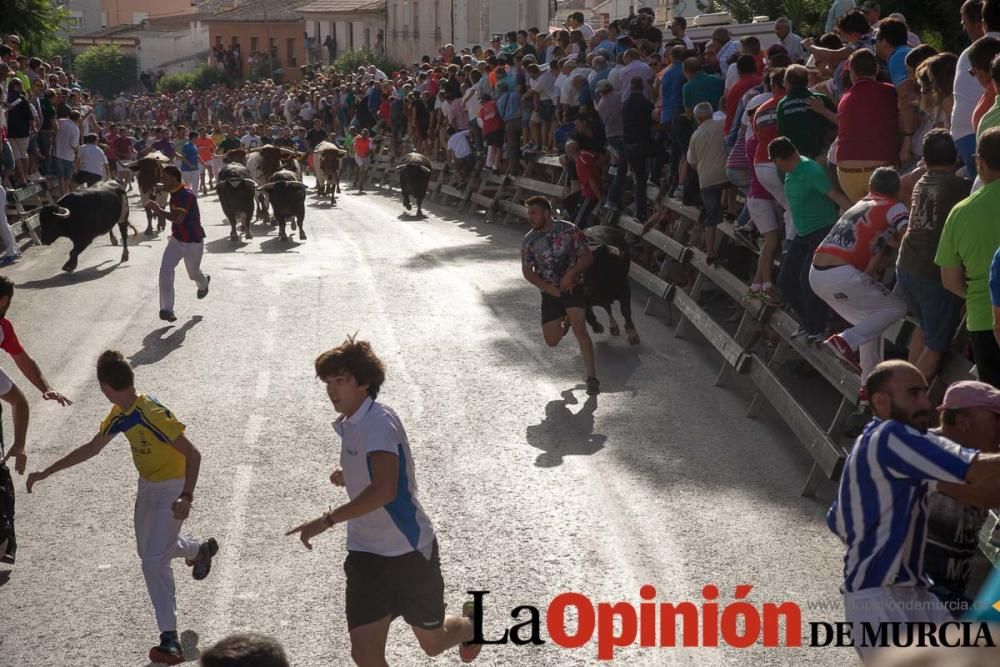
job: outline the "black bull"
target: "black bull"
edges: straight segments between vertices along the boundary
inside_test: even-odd
[[[629,275],[631,261],[630,252],[625,231],[619,228],[603,225],[588,228],[584,232],[590,246],[594,261],[592,267],[586,271],[584,278],[584,291],[586,299],[586,320],[596,334],[604,331],[592,308],[599,306],[605,309],[609,316],[609,333],[614,336],[620,335],[620,330],[612,312],[612,304],[617,300],[623,317],[628,343],[635,345],[641,341],[631,317],[631,295]]]
[[[239,241],[239,235],[237,231],[237,223],[244,225],[246,239],[252,239],[250,225],[255,209],[256,184],[250,177],[246,167],[235,162],[228,164],[222,168],[217,178],[216,188],[221,206],[225,215],[231,226],[230,240]]]
[[[121,262],[127,261],[129,257],[127,242],[127,228],[131,226],[135,234],[135,229],[128,221],[128,201],[124,187],[116,182],[109,181],[90,188],[66,194],[58,200],[57,204],[43,206],[40,211],[40,237],[43,245],[50,245],[61,237],[69,238],[73,245],[69,259],[61,269],[68,272],[75,270],[80,253],[98,236],[108,232],[112,245],[118,245],[113,229],[117,224],[122,238],[123,247]]]
[[[417,214],[422,215],[422,203],[428,188],[431,171],[429,163],[411,162],[405,161],[411,156],[406,156],[403,163],[396,167],[399,171],[401,190],[404,206],[408,212],[411,208],[410,197],[415,198],[417,205]],[[419,156],[426,162],[426,158]]]

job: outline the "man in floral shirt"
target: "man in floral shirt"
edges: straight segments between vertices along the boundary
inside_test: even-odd
[[[541,310],[543,335],[547,346],[556,347],[571,327],[579,343],[587,374],[586,382],[588,394],[595,395],[599,392],[599,382],[596,376],[593,344],[586,329],[585,312],[585,299],[582,285],[584,272],[592,266],[593,259],[583,232],[570,222],[552,220],[551,203],[544,196],[533,196],[526,201],[531,230],[522,241],[522,271],[526,280],[540,289],[542,298]]]

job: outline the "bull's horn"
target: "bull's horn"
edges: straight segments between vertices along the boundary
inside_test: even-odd
[[[421,166],[420,169],[427,174],[429,174],[431,173],[431,169],[425,166]]]
[[[256,188],[257,187],[257,183],[253,180],[248,178],[243,178],[245,179],[242,179],[244,183],[246,183]]]
[[[52,211],[52,215],[61,218],[67,218],[72,214],[68,209],[64,207],[58,206]]]
[[[396,171],[397,170],[401,170],[407,166],[406,164],[399,164],[395,166]]]
[[[274,187],[275,183],[268,183],[258,188],[260,190],[269,192]]]
[[[305,190],[309,188],[307,185],[303,183],[298,181],[288,182],[289,187]]]

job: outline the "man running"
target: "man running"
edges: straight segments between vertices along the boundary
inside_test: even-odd
[[[144,577],[160,631],[160,642],[149,651],[149,660],[173,666],[184,661],[177,631],[175,583],[170,561],[175,558],[185,558],[195,580],[201,580],[208,576],[218,545],[214,537],[202,542],[180,534],[181,524],[188,518],[200,469],[201,456],[199,450],[186,438],[184,424],[154,398],[136,391],[133,370],[120,352],[109,350],[101,354],[97,363],[97,376],[102,392],[114,406],[102,422],[98,433],[87,443],[78,447],[43,470],[31,473],[26,482],[27,492],[32,493],[34,485],[55,473],[75,466],[95,456],[119,433],[124,433],[129,441],[134,463],[139,475],[134,517],[136,541]]]
[[[188,275],[197,285],[197,299],[203,299],[209,292],[210,276],[202,273],[200,266],[203,254],[205,233],[201,225],[197,196],[182,181],[180,170],[173,165],[163,167],[161,178],[164,186],[169,193],[169,213],[153,200],[146,202],[146,208],[162,218],[168,218],[172,224],[171,234],[162,257],[159,275],[160,319],[171,323],[177,319],[174,313],[174,275],[177,264],[183,259]]]
[[[463,643],[473,639],[472,601],[464,603],[463,617],[445,616],[444,589],[437,544],[432,524],[418,501],[414,465],[405,430],[394,410],[375,401],[385,377],[384,366],[367,342],[349,339],[338,347],[322,353],[315,361],[316,376],[325,383],[328,397],[340,416],[332,425],[342,440],[340,467],[329,478],[335,486],[345,486],[351,501],[289,531],[287,535],[297,534],[307,549],[313,549],[310,540],[337,524],[347,522],[346,593],[346,612],[354,662],[360,667],[385,667],[385,646],[391,622],[399,615],[411,626],[422,649],[431,657],[459,644],[460,658],[468,664],[477,656],[482,646]]]
[[[27,459],[25,451],[26,437],[29,421],[29,406],[22,392],[6,373],[0,370],[0,399],[11,406],[14,432],[14,442],[0,461],[0,562],[11,564],[15,562],[17,546],[14,524],[14,501],[13,488],[6,462],[13,457],[15,471],[20,475],[24,475]],[[6,317],[14,292],[14,282],[0,275],[0,348],[11,356],[15,364],[28,381],[39,390],[43,399],[55,401],[63,406],[70,406],[72,402],[50,386],[34,359],[25,351],[16,334],[13,325]],[[0,450],[4,445],[0,431]]]
[[[571,328],[578,341],[587,373],[586,382],[587,394],[598,395],[600,383],[596,375],[593,343],[586,328],[585,313],[585,299],[582,285],[584,273],[594,262],[583,232],[570,222],[553,220],[550,201],[545,196],[537,195],[526,200],[530,230],[524,237],[521,246],[523,276],[530,283],[540,289],[542,298],[541,309],[543,337],[547,345],[555,348]]]

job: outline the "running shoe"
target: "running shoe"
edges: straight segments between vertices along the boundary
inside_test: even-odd
[[[597,377],[591,376],[586,379],[586,390],[588,395],[594,396],[600,394],[600,383]]]
[[[811,344],[818,345],[824,343],[827,337],[826,332],[820,332],[806,335],[806,341]]]
[[[835,334],[823,341],[823,345],[832,351],[843,364],[860,375],[861,369],[856,353],[840,334]]]
[[[198,289],[196,295],[198,299],[203,299],[208,294],[209,290],[209,284],[211,279],[211,275],[206,275],[206,286],[202,289]]]
[[[177,319],[175,315],[172,311],[166,310],[159,310],[159,319],[169,322],[173,322]]]
[[[176,631],[161,633],[159,645],[150,649],[148,657],[151,662],[168,665],[176,665],[184,662],[185,660],[183,653]]]
[[[212,560],[218,551],[218,544],[215,538],[210,538],[200,544],[197,556],[195,560],[185,560],[186,564],[192,568],[192,575],[195,580],[202,580],[206,578],[211,570]]]
[[[808,335],[810,333],[803,327],[799,327],[795,332],[791,334],[790,339],[795,340],[803,337]]]
[[[17,259],[17,257],[13,255],[5,255],[2,257],[0,257],[0,267],[5,267],[10,265],[14,263]]]
[[[463,663],[471,663],[477,657],[481,650],[482,644],[472,644],[468,642],[462,642],[459,646],[459,654]],[[472,619],[474,614],[475,606],[474,601],[469,600],[463,603],[462,614],[466,618]]]

